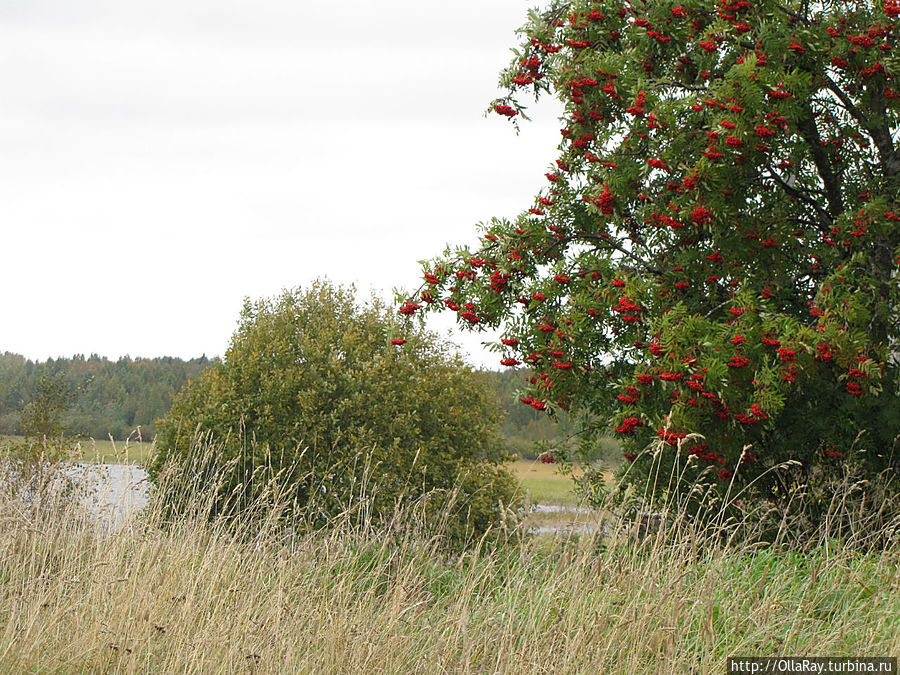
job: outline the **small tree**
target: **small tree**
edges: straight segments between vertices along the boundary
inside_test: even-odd
[[[45,373],[38,378],[31,397],[22,410],[20,417],[20,423],[26,437],[34,438],[45,444],[48,439],[56,438],[62,435],[62,415],[69,406],[72,396],[71,389],[61,376],[49,373]]]
[[[256,478],[261,468],[283,475],[280,480],[301,516],[316,526],[359,503],[375,520],[390,515],[399,500],[430,495],[430,512],[436,520],[449,515],[448,532],[458,540],[481,534],[499,523],[506,507],[515,502],[515,482],[500,466],[504,458],[495,439],[496,412],[486,382],[476,376],[448,344],[420,328],[409,326],[402,334],[388,307],[374,298],[360,305],[354,290],[317,281],[309,290],[288,291],[276,299],[246,303],[224,359],[214,364],[177,396],[171,411],[160,422],[153,472],[158,475],[167,463],[188,468],[196,447],[197,431],[210,436],[220,452],[215,461],[219,470],[231,460],[233,469],[221,482],[217,511],[227,508],[232,494],[246,501],[258,497],[262,488]]]
[[[515,122],[525,114],[519,94],[550,92],[564,105],[559,156],[546,175],[548,186],[520,217],[484,224],[478,248],[459,247],[426,265],[424,287],[400,309],[407,316],[425,307],[455,311],[462,326],[503,326],[502,364],[534,367],[521,402],[540,410],[570,409],[582,413],[586,430],[615,431],[622,440],[628,477],[650,501],[691,491],[695,508],[720,508],[724,497],[785,506],[800,486],[813,512],[828,505],[829,493],[811,488],[839,477],[883,478],[899,468],[893,440],[900,431],[897,352],[900,243],[900,70],[896,0],[824,4],[767,0],[649,0],[639,3],[579,0],[553,3],[544,11],[531,13],[513,64],[500,78],[510,92],[490,108]],[[579,458],[591,459],[588,442]]]
[[[36,457],[40,455],[46,458],[59,459],[70,449],[63,439],[63,430],[62,417],[71,404],[74,393],[62,374],[46,372],[37,379],[30,399],[22,408],[20,415],[20,424],[27,441],[18,448],[19,454]]]

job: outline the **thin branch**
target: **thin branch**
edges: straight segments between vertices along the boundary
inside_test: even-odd
[[[703,319],[709,318],[713,314],[720,309],[724,307],[728,304],[733,302],[733,298],[729,298],[714,307],[708,312],[704,315]]]
[[[627,249],[617,244],[613,241],[596,235],[584,234],[579,234],[578,237],[593,242],[598,242],[603,244],[603,246],[594,246],[598,249],[605,248],[611,248],[616,250],[639,264],[646,271],[653,274],[658,275],[662,274],[661,270],[653,267],[646,261],[636,255]]]
[[[777,182],[788,195],[812,207],[823,220],[825,224],[816,222],[816,226],[824,235],[830,235],[833,224],[833,220],[830,214],[815,201],[787,182],[769,165],[765,166],[769,172],[769,176],[762,176],[762,178],[772,178]]]
[[[800,21],[806,25],[810,25],[810,21],[806,17],[802,15],[792,11],[787,8],[780,5],[775,5],[779,10],[791,17],[799,21]]]
[[[849,114],[864,128],[868,130],[869,126],[868,121],[864,114],[858,109],[850,98],[831,78],[828,74],[824,74],[824,79],[827,89],[836,95]]]
[[[674,81],[667,81],[663,82],[659,82],[652,87],[654,89],[677,88],[689,91],[695,91],[706,92],[710,89],[705,85],[692,85]]]

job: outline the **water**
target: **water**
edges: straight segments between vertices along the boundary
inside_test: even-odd
[[[99,520],[114,530],[118,530],[132,517],[149,503],[149,478],[146,470],[139,466],[127,464],[64,464],[61,468],[64,475],[80,488],[77,493],[79,501]]]
[[[65,476],[80,488],[77,492],[80,503],[102,523],[117,531],[149,503],[150,482],[147,471],[140,466],[128,464],[92,464],[78,463],[62,465],[61,470]],[[567,522],[532,526],[529,531],[536,534],[589,534],[599,530],[596,522]],[[570,514],[574,517],[594,513],[589,507],[546,504],[531,504],[528,509],[533,513],[546,514]]]
[[[587,507],[544,504],[532,504],[529,508],[531,512],[544,513],[570,513],[585,514],[594,512],[593,510]]]

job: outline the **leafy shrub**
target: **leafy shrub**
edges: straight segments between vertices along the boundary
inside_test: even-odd
[[[318,281],[308,290],[287,291],[275,299],[246,303],[224,359],[215,363],[178,395],[170,412],[158,422],[157,453],[151,471],[157,475],[168,465],[185,473],[185,481],[198,471],[219,483],[214,513],[222,513],[256,499],[275,476],[292,504],[291,515],[317,527],[350,508],[375,520],[390,517],[398,501],[426,498],[432,519],[450,521],[445,527],[457,541],[481,535],[500,523],[510,505],[516,503],[514,479],[500,467],[504,459],[495,438],[496,413],[487,384],[467,367],[450,346],[422,328],[409,326],[401,336],[388,308],[375,297],[360,305],[353,290]],[[214,457],[201,458],[203,441],[217,449]],[[166,499],[176,505],[178,489],[172,486]]]

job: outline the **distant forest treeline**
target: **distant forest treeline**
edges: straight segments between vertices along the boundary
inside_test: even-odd
[[[137,427],[141,427],[141,435],[147,441],[155,436],[155,421],[169,410],[175,394],[191,379],[196,377],[211,361],[205,357],[188,360],[166,357],[148,359],[123,357],[115,361],[95,355],[86,358],[82,355],[38,362],[8,352],[0,355],[0,434],[23,435],[22,410],[34,397],[42,378],[51,378],[60,383],[68,395],[68,404],[60,420],[65,434],[102,439],[112,436],[116,439],[126,439]]]
[[[126,439],[139,426],[143,440],[151,440],[156,432],[155,421],[169,410],[175,395],[192,379],[196,378],[212,361],[204,356],[186,361],[173,357],[135,358],[124,357],[114,361],[96,355],[54,359],[38,363],[9,352],[0,355],[0,435],[24,435],[22,410],[34,399],[42,381],[51,378],[67,393],[68,400],[60,421],[65,435],[104,439],[110,436],[118,440]],[[496,400],[502,419],[500,430],[508,449],[527,457],[534,456],[534,444],[539,441],[557,442],[571,431],[565,418],[558,423],[518,401],[517,390],[523,386],[524,373],[511,370],[502,372],[484,371],[483,374],[496,392]]]

